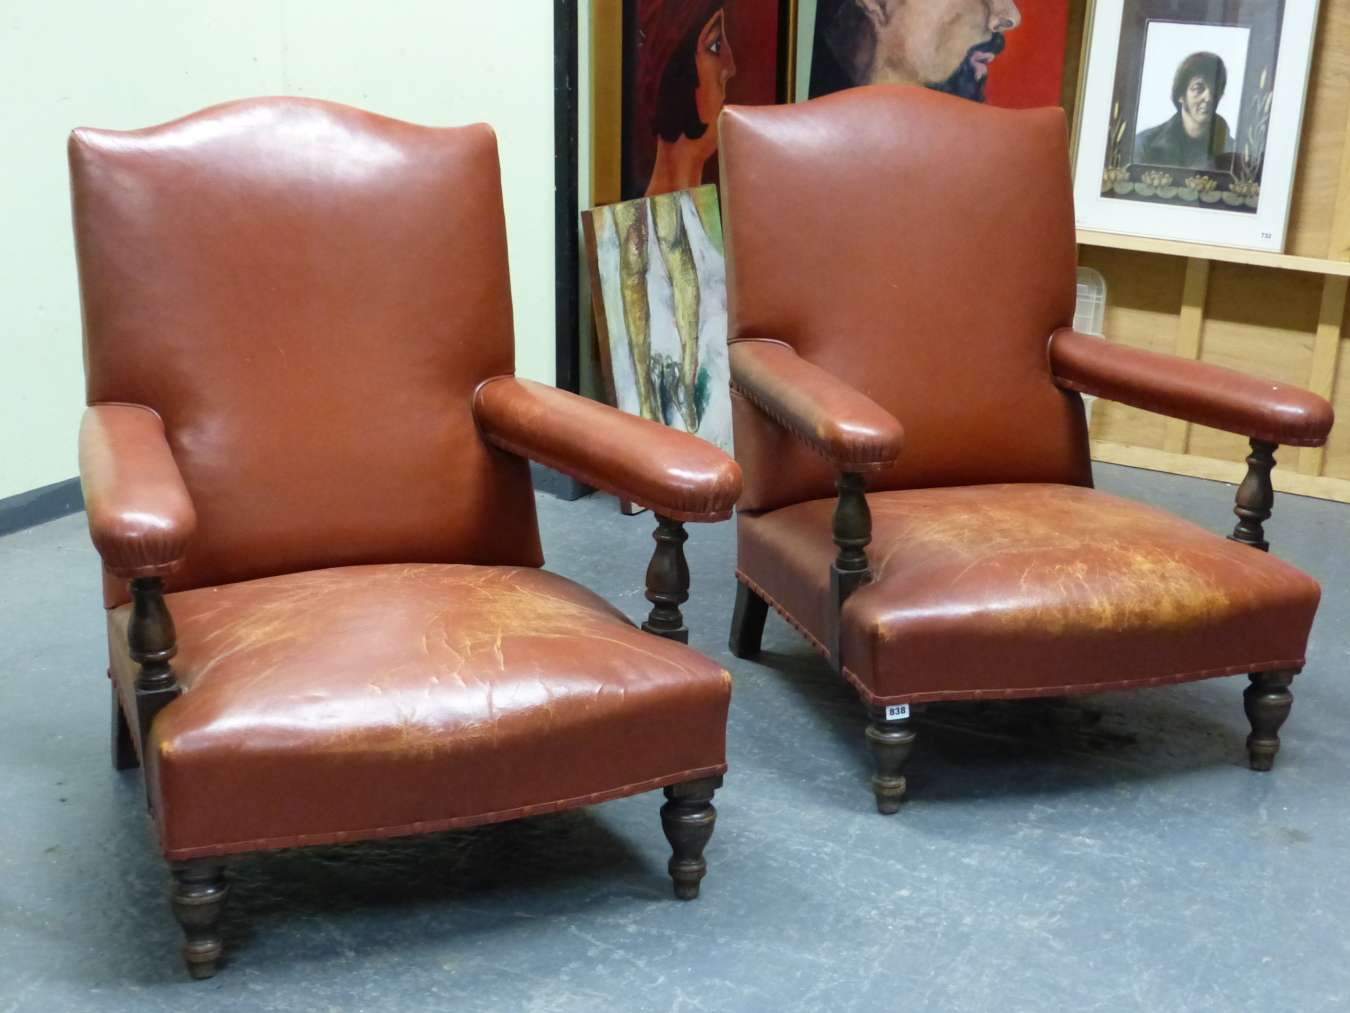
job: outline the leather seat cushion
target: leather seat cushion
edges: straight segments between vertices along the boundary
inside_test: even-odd
[[[173,665],[186,691],[157,717],[143,757],[166,858],[174,859],[430,831],[582,805],[724,771],[729,677],[720,667],[683,645],[642,632],[600,597],[561,576],[533,568],[456,565],[370,565],[311,571],[167,595],[180,648]],[[135,667],[126,656],[127,605],[109,612],[114,675],[122,701],[131,701]]]
[[[1167,513],[1088,489],[1054,484],[1010,484],[869,493],[874,535],[868,553],[876,579],[846,600],[841,617],[845,674],[872,704],[949,699],[1049,695],[1162,684],[1260,670],[1301,667],[1320,592],[1317,581],[1264,552],[1227,540]],[[834,499],[821,499],[755,515],[740,514],[738,574],[819,644],[825,641],[830,566],[837,552],[830,535]]]

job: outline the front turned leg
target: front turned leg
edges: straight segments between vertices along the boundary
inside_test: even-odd
[[[1244,691],[1244,708],[1252,729],[1247,741],[1251,769],[1258,771],[1270,771],[1280,746],[1278,731],[1290,714],[1293,698],[1289,687],[1293,678],[1301,670],[1274,670],[1249,674],[1250,684]]]
[[[219,925],[229,891],[225,876],[225,865],[218,861],[196,861],[172,864],[173,883],[171,898],[173,911],[185,934],[182,952],[190,976],[195,979],[211,978],[216,972],[222,946]]]
[[[712,802],[715,790],[722,786],[723,778],[719,775],[665,786],[664,793],[668,801],[660,808],[663,830],[673,850],[673,855],[668,864],[668,871],[673,881],[676,898],[682,900],[697,899],[707,866],[702,853],[713,833],[717,814]]]
[[[914,743],[915,734],[910,722],[910,706],[906,704],[869,708],[870,723],[866,731],[867,744],[873,761],[875,772],[871,780],[878,812],[884,814],[897,813],[906,790],[906,781],[903,770]]]
[[[177,652],[175,627],[163,596],[163,579],[159,577],[132,578],[129,583],[132,605],[127,631],[129,655],[140,667],[134,688],[139,730],[143,747],[149,735],[154,718],[161,710],[181,694],[181,689],[170,663]]]
[[[1252,453],[1245,459],[1249,469],[1237,492],[1234,512],[1240,519],[1229,538],[1262,551],[1268,551],[1270,545],[1264,536],[1263,524],[1271,516],[1274,500],[1274,492],[1270,475],[1275,464],[1274,453],[1279,445],[1253,438],[1249,441]]]
[[[760,652],[763,631],[768,613],[768,603],[745,584],[738,581],[729,644],[730,651],[735,657],[744,659],[753,657]]]
[[[689,630],[685,627],[679,606],[688,600],[690,579],[682,544],[689,538],[682,522],[656,514],[658,525],[652,536],[657,544],[647,570],[646,579],[647,586],[646,597],[653,605],[648,618],[641,627],[645,632],[688,644]]]

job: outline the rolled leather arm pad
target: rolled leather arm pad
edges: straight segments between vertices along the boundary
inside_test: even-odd
[[[799,357],[791,346],[772,339],[740,339],[730,344],[731,386],[842,471],[869,471],[890,467],[899,457],[903,444],[903,429],[897,419],[855,388],[812,363]]]
[[[94,405],[85,410],[79,434],[80,477],[92,540],[109,572],[123,578],[163,576],[179,568],[196,526],[196,513],[165,436],[162,420],[149,408],[125,405]]]
[[[474,409],[479,428],[490,443],[673,519],[683,521],[718,521],[728,519],[741,492],[741,469],[728,455],[703,439],[568,392],[525,379],[497,377],[482,383],[475,394]]]
[[[1134,348],[1063,328],[1052,336],[1049,348],[1050,365],[1057,385],[1179,419],[1283,446],[1323,446],[1334,421],[1333,407],[1323,398],[1300,388],[1275,381],[1263,380],[1223,367]]]

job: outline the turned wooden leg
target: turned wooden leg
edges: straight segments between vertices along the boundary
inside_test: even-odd
[[[663,830],[673,850],[673,855],[668,864],[668,871],[674,883],[676,899],[689,900],[698,898],[701,881],[707,872],[703,851],[713,832],[717,814],[712,802],[715,790],[723,784],[721,775],[674,784],[665,788],[664,793],[668,801],[660,808]]]
[[[170,865],[174,881],[171,895],[173,911],[185,934],[182,952],[189,974],[195,979],[210,978],[215,974],[222,947],[219,925],[229,891],[225,876],[225,865],[219,862],[192,862]]]
[[[872,786],[878,811],[883,814],[893,814],[899,811],[901,800],[906,790],[906,780],[902,772],[913,745],[916,734],[910,725],[910,705],[870,708],[870,723],[866,731],[867,744],[873,761],[875,772],[872,778]]]
[[[641,627],[644,631],[688,644],[689,630],[685,627],[679,606],[688,600],[689,573],[682,545],[689,538],[682,522],[657,515],[658,527],[652,535],[657,544],[646,574],[647,589],[646,596],[653,606],[648,618]]]
[[[827,615],[826,648],[830,653],[830,660],[837,671],[842,671],[844,664],[842,656],[842,605],[853,592],[871,581],[872,574],[865,549],[871,540],[871,516],[865,493],[866,481],[863,474],[855,472],[840,472],[836,484],[838,497],[832,517],[832,537],[839,551],[830,571],[830,598]]]
[[[140,667],[135,686],[135,702],[142,745],[148,737],[155,715],[182,693],[170,662],[177,652],[175,628],[163,596],[163,579],[158,577],[132,578],[129,583],[132,605],[127,631],[129,655]]]
[[[735,657],[745,659],[757,655],[761,648],[762,635],[768,612],[768,603],[743,583],[738,581],[729,645],[731,652]]]
[[[1289,688],[1292,680],[1299,670],[1276,670],[1249,674],[1250,684],[1244,691],[1244,708],[1252,729],[1247,741],[1251,770],[1268,771],[1272,769],[1275,756],[1280,747],[1278,731],[1288,717],[1292,706],[1293,696]]]
[[[132,734],[115,687],[111,691],[112,713],[112,761],[115,770],[120,771],[136,768],[141,764],[133,741]]]
[[[1271,516],[1274,499],[1274,492],[1270,475],[1275,464],[1274,453],[1279,445],[1256,439],[1250,439],[1251,454],[1245,459],[1249,469],[1237,492],[1234,513],[1239,517],[1239,521],[1229,538],[1263,551],[1268,551],[1270,545],[1264,536],[1263,524]]]

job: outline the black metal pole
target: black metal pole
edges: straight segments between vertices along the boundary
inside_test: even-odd
[[[559,388],[573,392],[580,391],[579,230],[578,208],[579,194],[578,139],[579,96],[578,87],[578,0],[554,0],[555,100],[555,267],[556,383]]]

